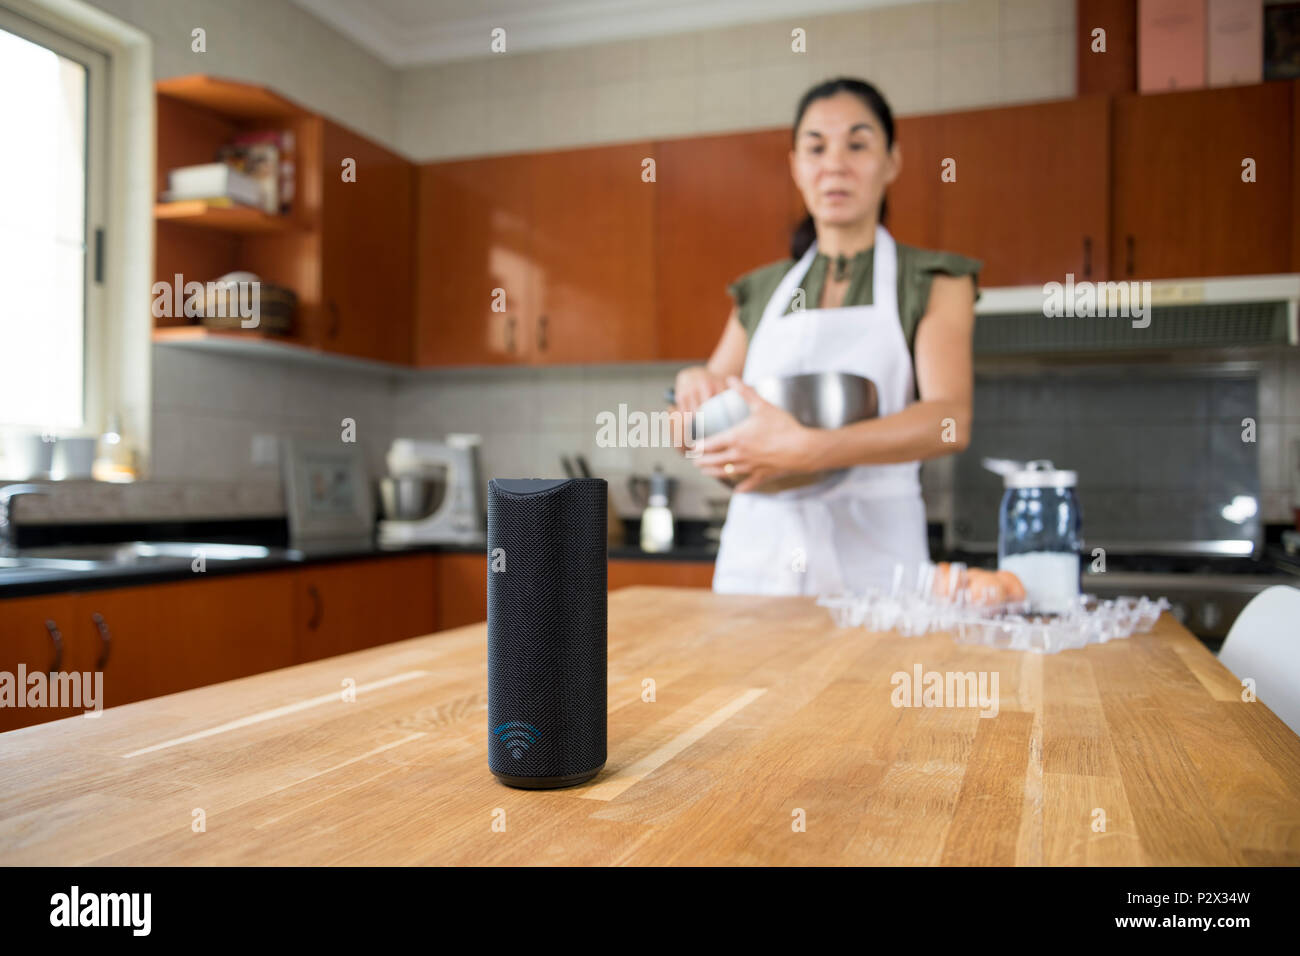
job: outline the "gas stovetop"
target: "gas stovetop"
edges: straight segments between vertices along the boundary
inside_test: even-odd
[[[1156,555],[1107,555],[1105,572],[1094,572],[1086,566],[1082,581],[1084,591],[1103,597],[1113,597],[1126,594],[1161,596],[1170,599],[1173,614],[1209,646],[1217,651],[1239,613],[1253,597],[1268,587],[1280,584],[1300,587],[1300,568],[1281,553],[1266,552],[1259,558]]]

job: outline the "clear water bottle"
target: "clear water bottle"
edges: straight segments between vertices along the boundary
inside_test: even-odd
[[[1003,475],[1005,488],[999,515],[998,568],[1014,573],[1023,585],[1032,610],[1041,613],[1064,613],[1076,604],[1080,593],[1080,556],[1083,548],[1081,508],[1076,494],[1077,472],[1057,469],[1048,459],[1023,463],[1002,462],[1000,467],[989,466]]]

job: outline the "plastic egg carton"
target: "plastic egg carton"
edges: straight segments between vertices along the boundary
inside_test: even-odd
[[[893,631],[903,637],[916,637],[936,632],[950,632],[958,642],[1037,653],[1053,653],[1149,632],[1163,611],[1171,606],[1165,598],[1125,597],[1102,601],[1091,595],[1080,596],[1064,614],[1032,614],[1028,602],[982,602],[980,596],[958,586],[964,567],[952,565],[950,582],[936,582],[936,566],[926,561],[909,574],[903,565],[896,566],[891,588],[819,597],[817,603],[828,610],[837,628],[862,627],[871,631]]]

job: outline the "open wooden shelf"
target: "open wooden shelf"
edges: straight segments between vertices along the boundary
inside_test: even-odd
[[[155,344],[252,358],[273,360],[320,367],[372,372],[388,376],[410,374],[414,372],[409,366],[339,354],[311,346],[296,337],[271,334],[255,330],[213,329],[198,325],[156,326],[151,339]]]
[[[154,204],[154,218],[158,220],[236,233],[272,233],[304,228],[301,224],[288,216],[272,215],[251,206],[214,204],[206,200],[183,200]]]
[[[204,75],[187,75],[160,80],[155,84],[158,93],[231,119],[242,121],[283,121],[307,117],[308,111],[265,87]]]

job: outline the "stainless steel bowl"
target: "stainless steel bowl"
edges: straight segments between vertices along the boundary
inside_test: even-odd
[[[819,428],[835,428],[878,416],[878,392],[873,382],[864,377],[838,371],[765,378],[752,386],[766,400],[789,412],[804,426]],[[694,417],[692,428],[696,441],[718,433],[737,424],[749,415],[748,408],[733,389],[712,397],[701,405]],[[754,490],[767,493],[815,484],[841,473],[837,471],[820,471],[793,475],[769,481]],[[739,475],[729,479],[720,479],[732,488],[744,478]]]
[[[446,479],[410,476],[383,478],[379,484],[384,517],[389,520],[419,520],[432,514],[440,507],[446,491]]]

